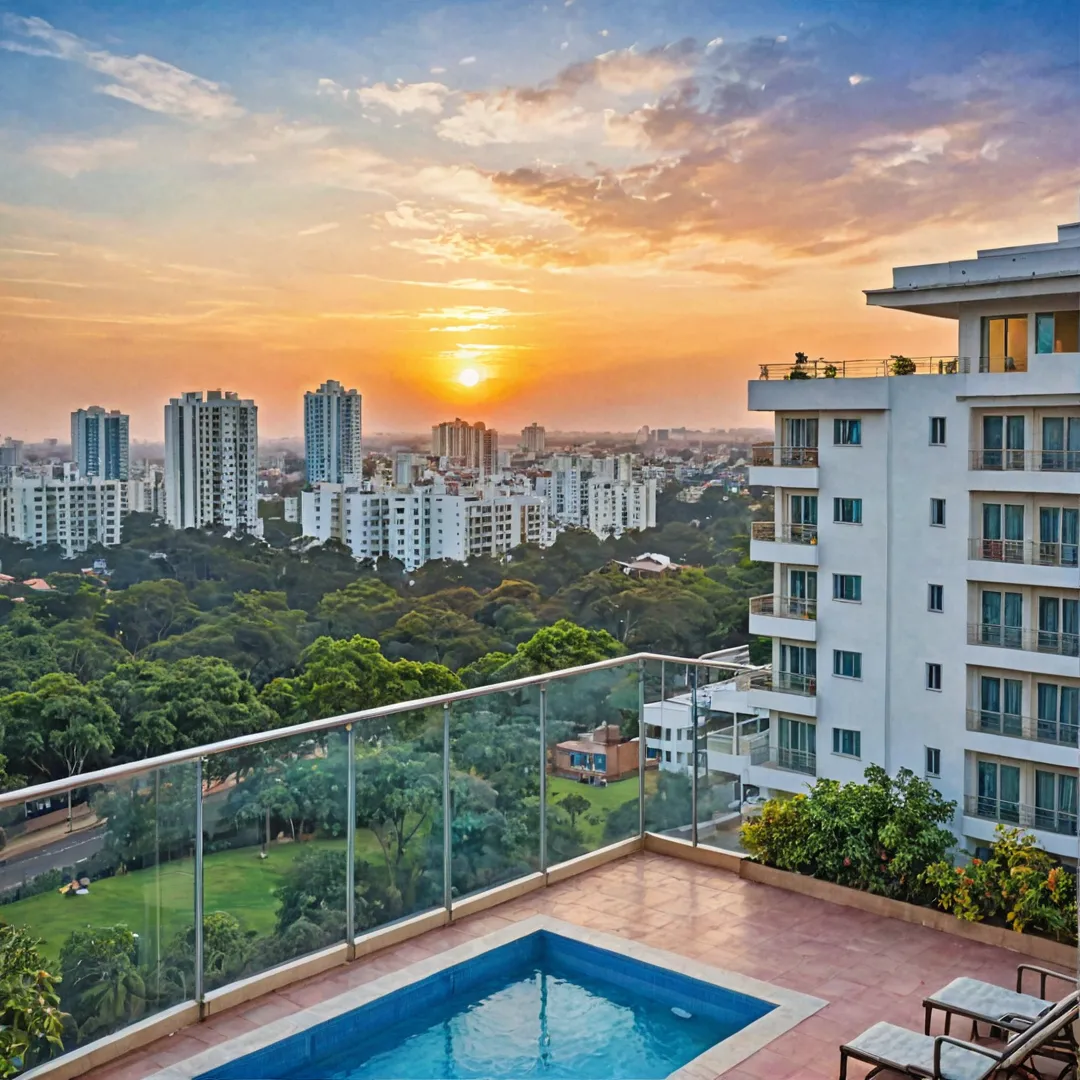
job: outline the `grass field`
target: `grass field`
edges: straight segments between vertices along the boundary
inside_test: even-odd
[[[69,898],[52,891],[0,907],[0,919],[30,929],[43,940],[46,956],[55,959],[68,935],[77,927],[125,924],[146,942],[144,956],[154,956],[159,947],[166,946],[176,933],[193,923],[193,859],[189,858],[93,882],[88,895]],[[344,839],[272,844],[268,859],[260,859],[258,846],[208,854],[205,859],[204,876],[205,912],[225,911],[236,917],[244,928],[263,936],[274,928],[278,904],[273,894],[299,854],[312,848],[345,849]],[[385,864],[375,837],[365,829],[357,833],[357,857],[381,868]]]
[[[592,809],[579,817],[576,822],[590,850],[602,846],[604,826],[609,813],[626,803],[636,800],[638,795],[638,782],[637,777],[610,783],[605,787],[588,785],[564,777],[548,777],[549,805],[556,803],[564,796],[571,793],[582,796],[591,803]],[[657,772],[653,770],[646,773],[646,794],[655,789]],[[600,817],[601,821],[596,825],[588,821],[588,817]]]

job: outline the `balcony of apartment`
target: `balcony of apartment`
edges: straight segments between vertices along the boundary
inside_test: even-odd
[[[819,486],[818,466],[820,453],[816,446],[779,446],[762,442],[751,447],[751,461],[749,471],[749,484],[753,486],[790,487],[814,489]]]
[[[800,641],[816,642],[816,626],[817,600],[768,594],[751,598],[749,605],[749,630],[751,634],[769,637],[785,637]]]
[[[1080,545],[1073,543],[1050,542],[970,537],[969,542],[969,560],[981,563],[978,574],[981,579],[994,582],[1065,589],[1075,586],[1080,559]]]
[[[1074,677],[1077,671],[1077,659],[1080,655],[1080,634],[1055,630],[1041,630],[1018,626],[1006,626],[994,623],[968,623],[967,644],[980,650],[990,650],[991,660],[984,660],[974,652],[968,662],[975,665],[991,664],[995,666],[1065,678]],[[995,650],[1001,650],[999,655],[993,656]]]
[[[785,671],[763,670],[755,675],[749,689],[748,702],[751,707],[762,712],[771,711],[791,713],[807,717],[817,717],[817,676]]]
[[[1036,490],[1047,493],[1073,495],[1080,481],[1080,449],[1070,448],[1015,449],[1007,448],[976,448],[969,451],[969,471],[992,476],[992,481],[987,476],[971,477],[970,482],[973,487],[986,487],[991,484],[995,491],[1026,493]]]
[[[1077,837],[1077,812],[1051,808],[1046,808],[989,796],[966,794],[964,798],[964,817],[1001,824],[1021,827],[1072,838]],[[1075,841],[1065,844],[1064,854],[1075,856],[1076,846]],[[1043,843],[1049,850],[1053,850],[1060,845]]]
[[[1052,718],[1040,718],[1008,713],[1004,711],[971,707],[967,711],[966,727],[969,731],[1009,740],[1025,740],[1031,743],[1036,743],[1048,750],[1047,762],[1068,767],[1075,764],[1075,754],[1080,733],[1080,721],[1059,716]],[[1014,743],[1011,749],[1005,741],[996,746],[986,748],[987,753],[1000,753],[1004,756],[1014,755],[1018,752]],[[1028,754],[1032,751],[1019,751]]]
[[[750,556],[753,561],[791,563],[797,565],[818,566],[818,530],[816,525],[783,523],[778,525],[774,522],[760,521],[751,524]]]

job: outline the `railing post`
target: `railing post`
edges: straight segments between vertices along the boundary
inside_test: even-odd
[[[547,694],[548,688],[546,683],[540,685],[539,696],[540,771],[539,783],[540,797],[539,837],[540,851],[540,871],[546,874],[548,866],[547,839]]]
[[[694,847],[698,846],[698,823],[697,819],[698,787],[697,764],[697,746],[698,740],[697,721],[698,705],[697,701],[698,675],[697,666],[691,668],[690,684],[691,694],[692,765],[691,780],[691,840]]]
[[[354,958],[356,933],[355,916],[355,850],[356,828],[356,789],[357,779],[354,724],[346,724],[347,742],[347,820],[346,837],[347,841],[346,854],[346,935],[349,959]]]
[[[638,702],[639,752],[638,756],[639,772],[639,812],[638,817],[639,837],[643,838],[645,833],[645,782],[647,757],[645,723],[645,661],[638,660]]]
[[[452,878],[451,867],[452,845],[452,803],[450,781],[450,704],[444,702],[443,707],[443,852],[444,874],[444,903],[448,916],[452,915]]]
[[[194,996],[201,1013],[205,995],[204,978],[204,905],[203,888],[204,884],[203,801],[203,759],[199,758],[195,763],[196,796],[195,817],[194,886]]]

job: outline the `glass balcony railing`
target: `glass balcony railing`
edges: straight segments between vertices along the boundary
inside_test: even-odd
[[[1072,657],[1080,656],[1080,634],[1053,630],[1035,630],[998,624],[973,623],[968,625],[968,644],[989,646]]]
[[[999,823],[1044,830],[1070,836],[1077,836],[1077,811],[1040,807],[990,796],[967,794],[965,798],[965,811],[967,815]]]
[[[816,599],[780,596],[768,594],[751,598],[749,605],[750,615],[763,615],[795,619],[810,620],[816,619],[817,607]]]
[[[752,465],[768,467],[778,466],[789,467],[817,467],[819,463],[819,452],[817,447],[801,447],[779,446],[763,443],[752,446]]]
[[[817,545],[817,525],[803,524],[784,524],[778,525],[773,522],[759,522],[751,523],[751,538],[756,541]]]
[[[973,366],[969,357],[954,356],[906,357],[897,355],[886,358],[876,358],[829,361],[823,358],[802,363],[794,362],[761,364],[759,374],[761,380],[783,380],[796,381],[809,379],[864,378],[897,376],[914,374],[927,375],[946,375],[970,372]]]
[[[1071,720],[1035,718],[989,710],[973,708],[967,710],[967,729],[1077,748],[1080,729],[1080,720]]]
[[[1046,542],[1042,541],[969,538],[969,558],[973,560],[1005,563],[1076,568],[1080,563],[1080,545],[1073,543]]]
[[[1069,473],[1080,472],[1080,449],[983,449],[970,450],[970,469],[978,471],[1031,471]]]
[[[816,692],[816,676],[782,671],[772,672],[771,682],[768,688],[779,692],[790,693],[802,696],[814,696]]]
[[[566,874],[588,867],[590,854],[624,843],[628,853],[648,830],[692,843],[735,843],[721,827],[737,794],[728,775],[708,772],[705,736],[690,763],[668,765],[636,733],[660,731],[651,717],[682,712],[683,729],[701,727],[706,687],[734,678],[751,683],[768,673],[732,664],[637,653],[590,665],[294,725],[0,794],[0,821],[10,841],[0,868],[0,919],[43,939],[43,956],[60,975],[61,1008],[73,1016],[64,1033],[64,1053],[92,1044],[153,1016],[176,1016],[180,1027],[208,1000],[226,1001],[233,988],[265,977],[267,991],[289,982],[295,962],[339,949],[343,960],[391,925],[428,927],[496,901],[492,890],[542,886],[554,866]],[[76,946],[119,986],[141,988],[131,1008],[88,1009],[86,978],[65,965]],[[30,850],[16,843],[32,814],[53,813],[74,835]],[[768,742],[766,732],[745,739],[751,753]]]

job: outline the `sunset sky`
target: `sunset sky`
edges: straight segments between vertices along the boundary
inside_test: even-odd
[[[362,390],[368,431],[415,431],[457,414],[511,430],[535,419],[553,429],[743,424],[747,383],[760,362],[786,360],[797,349],[832,359],[954,351],[954,323],[866,309],[861,289],[889,285],[892,265],[972,256],[976,247],[1053,240],[1055,224],[1080,217],[1080,45],[1075,0],[738,0],[484,0],[443,4],[416,0],[198,0],[26,2],[0,15],[0,435],[64,437],[70,409],[95,403],[131,413],[133,437],[161,439],[163,402],[185,390],[223,387],[256,399],[264,438],[300,433],[302,392],[331,377]]]

